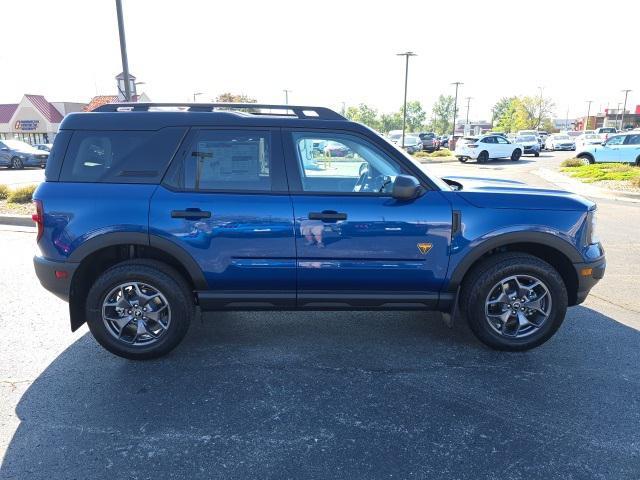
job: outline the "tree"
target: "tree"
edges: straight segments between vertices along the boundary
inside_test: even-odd
[[[450,95],[440,95],[432,108],[432,117],[429,125],[431,130],[440,135],[450,132],[451,129],[454,111],[454,97]]]
[[[400,112],[395,112],[393,113],[382,113],[380,120],[380,132],[387,133],[392,130],[402,130],[402,116]]]
[[[423,109],[421,103],[418,101],[408,101],[407,104],[406,127],[406,132],[415,132],[419,131],[422,127],[426,118],[426,113]],[[402,117],[403,113],[403,107],[401,107],[399,115]]]
[[[229,92],[225,92],[217,96],[215,101],[218,103],[257,103],[257,100],[244,94],[234,94]]]
[[[358,104],[360,105],[348,107],[345,114],[348,119],[357,122],[361,123],[379,131],[381,128],[381,122],[378,116],[377,110],[363,103]]]
[[[512,101],[517,97],[503,97],[493,106],[492,111],[492,123],[494,123],[502,117],[509,108]]]

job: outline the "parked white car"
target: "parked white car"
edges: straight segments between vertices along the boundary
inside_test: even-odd
[[[605,141],[609,138],[608,137],[613,135],[617,133],[617,129],[613,127],[600,127],[595,130],[595,133],[599,135],[601,139],[601,141]]]
[[[632,163],[640,167],[640,132],[636,131],[632,131],[627,133],[610,136],[603,144],[595,145],[587,145],[577,152],[577,157],[589,163],[616,162]]]
[[[575,140],[566,134],[553,134],[546,139],[545,146],[546,150],[575,150],[576,147]]]
[[[604,141],[601,136],[595,133],[585,133],[576,138],[575,142],[576,150],[580,150],[584,147],[590,145],[601,145]]]
[[[484,163],[491,159],[504,158],[510,158],[513,162],[520,159],[524,151],[523,145],[511,142],[501,135],[493,135],[489,134],[478,137],[463,137],[456,142],[455,155],[460,162],[465,162],[470,159],[476,159],[478,163]]]

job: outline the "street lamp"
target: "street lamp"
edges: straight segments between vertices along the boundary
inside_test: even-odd
[[[455,125],[457,113],[457,107],[458,89],[460,85],[463,85],[463,82],[453,82],[452,85],[455,85],[456,89],[455,92],[454,109],[453,120],[452,133],[452,137],[455,137]]]
[[[397,56],[405,56],[405,77],[404,92],[403,115],[403,119],[402,138],[401,145],[403,149],[405,145],[406,116],[407,93],[408,77],[408,73],[409,57],[414,56],[418,56],[414,52],[408,51],[406,52],[397,54]]]
[[[194,92],[193,95],[193,103],[196,103],[196,97],[203,94],[203,92]]]
[[[584,124],[583,125],[583,132],[586,131],[587,128],[589,123],[590,113],[590,108],[593,101],[591,100],[589,100],[585,102],[589,103],[588,104],[588,108],[586,120]]]
[[[542,121],[542,114],[543,94],[544,86],[539,86],[537,87],[540,91],[539,100],[539,107],[538,122],[537,129],[539,129]]]
[[[118,23],[120,45],[122,66],[123,68],[123,78],[125,90],[124,94],[126,103],[131,101],[131,94],[130,77],[128,63],[126,44],[123,15],[121,0],[116,0],[117,19]]]
[[[621,130],[624,130],[624,118],[626,107],[627,100],[628,94],[631,90],[629,89],[625,89],[621,91],[625,94],[625,96],[624,103],[622,111],[621,122]]]
[[[283,88],[283,92],[285,93],[285,105],[288,105],[289,103],[289,94],[291,91],[292,90],[284,89]]]
[[[618,127],[618,122],[620,114],[620,108],[621,104],[622,103],[618,102],[616,112],[615,128],[617,129]]]

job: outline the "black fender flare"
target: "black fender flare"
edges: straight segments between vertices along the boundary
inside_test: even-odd
[[[165,252],[178,260],[187,272],[196,289],[200,290],[204,290],[208,289],[207,283],[203,273],[200,267],[192,256],[185,249],[174,242],[165,238],[156,235],[140,232],[112,232],[98,235],[90,239],[85,242],[72,252],[68,259],[69,262],[76,263],[80,263],[88,256],[97,251],[107,247],[119,245],[138,245],[154,247]]]
[[[585,262],[580,253],[572,244],[561,238],[550,233],[531,231],[521,231],[505,233],[492,237],[488,238],[472,248],[470,252],[459,262],[451,274],[448,286],[446,291],[450,293],[455,293],[467,273],[476,262],[478,260],[491,250],[513,244],[521,243],[536,244],[546,247],[552,248],[563,254],[572,263]]]

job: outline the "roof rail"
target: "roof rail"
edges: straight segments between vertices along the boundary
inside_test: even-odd
[[[93,110],[93,112],[146,111],[156,108],[177,108],[191,112],[212,112],[216,110],[244,110],[242,113],[253,115],[263,115],[293,117],[304,119],[337,120],[345,120],[345,117],[330,109],[323,107],[288,105],[280,105],[249,103],[181,103],[112,103],[103,105]],[[263,110],[276,110],[279,112],[266,112]]]

